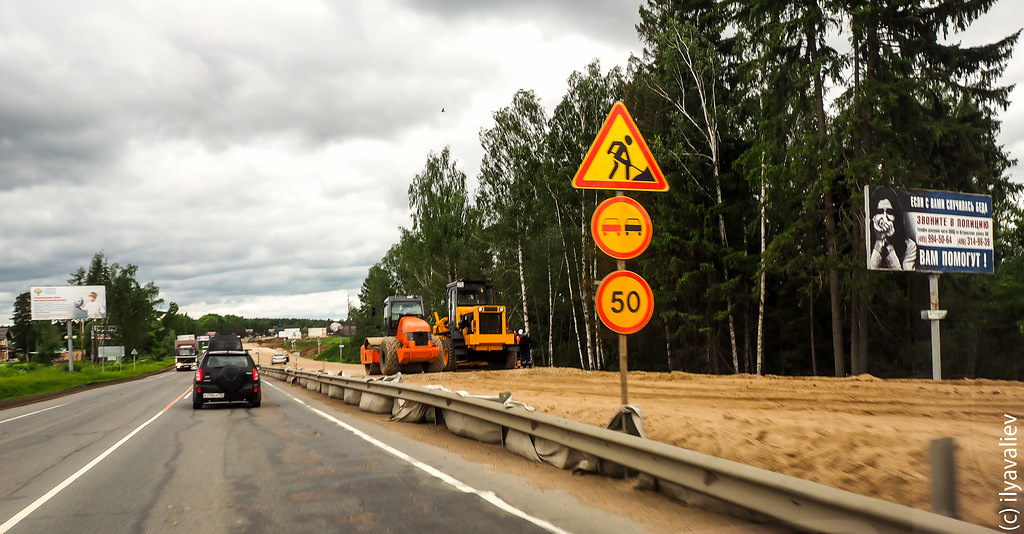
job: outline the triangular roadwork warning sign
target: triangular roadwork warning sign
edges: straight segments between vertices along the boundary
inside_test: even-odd
[[[668,190],[669,186],[629,113],[621,102],[616,102],[589,150],[574,178],[572,184],[575,188],[590,189],[634,190],[663,192]]]

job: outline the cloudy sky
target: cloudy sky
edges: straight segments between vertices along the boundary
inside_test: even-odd
[[[641,2],[618,0],[525,0],[516,2],[460,0],[295,0],[289,1],[39,0],[0,3],[0,260],[0,324],[9,324],[15,297],[35,285],[65,285],[70,274],[102,251],[110,262],[139,265],[138,281],[159,285],[165,304],[173,301],[194,318],[213,313],[260,317],[343,318],[369,269],[397,239],[399,226],[411,226],[406,189],[414,175],[422,170],[429,153],[449,146],[465,174],[475,178],[480,163],[479,130],[492,126],[491,113],[509,104],[516,89],[534,90],[550,111],[565,93],[567,77],[597,58],[606,70],[641,52],[634,28]],[[1003,0],[964,41],[980,43],[1016,31],[1024,11],[1015,0]],[[1002,142],[1014,157],[1024,160],[1024,102],[1016,102],[1003,116]],[[1018,57],[1007,71],[1005,83],[1024,82],[1024,62]],[[1023,86],[1014,92],[1014,100],[1024,100]]]

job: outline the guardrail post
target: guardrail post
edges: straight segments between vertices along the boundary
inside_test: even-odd
[[[932,500],[934,512],[953,518],[958,518],[954,453],[955,449],[955,439],[946,437],[932,440],[930,448],[932,471]]]

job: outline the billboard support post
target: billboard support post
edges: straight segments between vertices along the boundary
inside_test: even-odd
[[[74,372],[74,366],[73,337],[73,321],[69,319],[66,323],[67,325],[67,335],[68,343],[67,341],[68,351],[68,366],[69,372]]]
[[[941,380],[941,355],[940,332],[940,320],[945,314],[940,311],[938,297],[939,293],[938,284],[939,273],[929,273],[929,308],[927,316],[931,323],[932,364],[933,380]]]

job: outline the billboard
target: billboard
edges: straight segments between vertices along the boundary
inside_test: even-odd
[[[309,339],[314,339],[327,337],[327,328],[323,327],[318,328],[316,327],[310,327],[307,334]]]
[[[286,328],[281,330],[278,334],[278,338],[291,339],[302,339],[301,328]]]
[[[31,310],[31,320],[37,320],[102,319],[107,317],[105,286],[41,286],[30,288]]]
[[[991,196],[965,193],[864,186],[867,269],[876,270],[932,272],[994,273],[992,202]]]
[[[124,346],[104,346],[99,348],[99,358],[111,361],[124,357]]]

